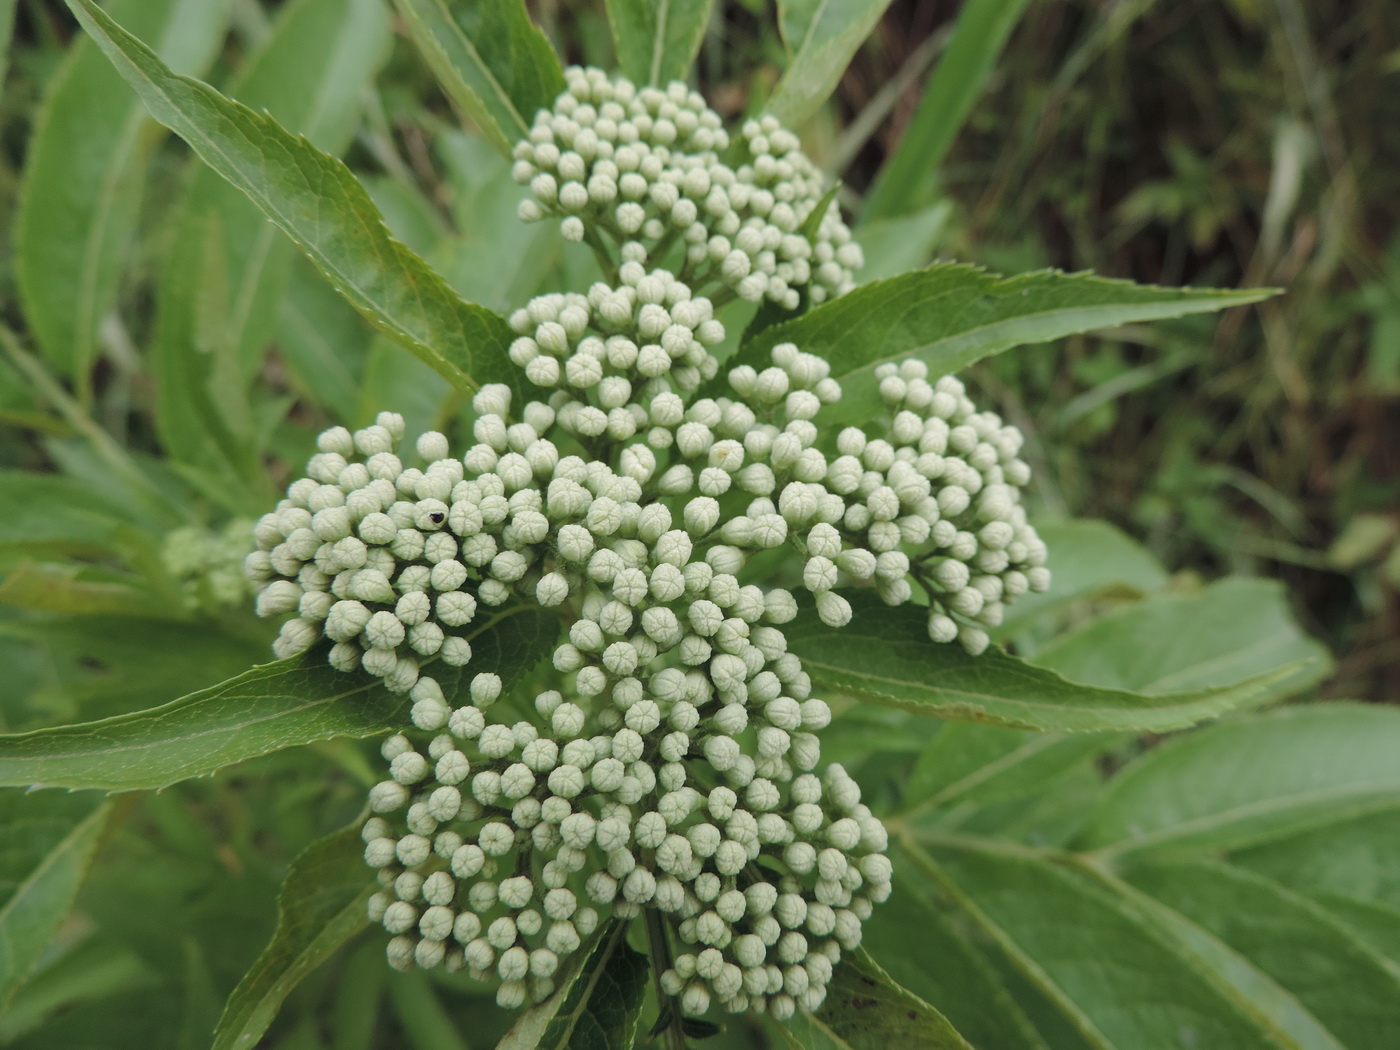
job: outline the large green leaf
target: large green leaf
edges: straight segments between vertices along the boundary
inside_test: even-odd
[[[1084,844],[1110,855],[1150,850],[1215,849],[1264,841],[1302,829],[1335,823],[1348,816],[1393,806],[1400,784],[1400,709],[1375,705],[1319,703],[1280,710],[1265,716],[1217,726],[1166,743],[1130,765],[1110,781],[1083,836]]]
[[[1198,958],[1175,937],[1158,927],[1122,897],[1025,849],[972,843],[942,843],[934,852],[910,851],[919,866],[955,900],[959,908],[995,942],[1010,963],[1060,1015],[1084,1045],[1095,1050],[1140,1050],[1146,1048],[1228,1047],[1232,1050],[1278,1050],[1291,1044],[1279,1040],[1276,1030],[1241,1000],[1236,989],[1204,969]]]
[[[1344,1045],[1355,1050],[1386,1050],[1393,1045],[1400,1020],[1400,972],[1390,970],[1382,957],[1319,906],[1266,879],[1219,863],[1201,861],[1151,864],[1129,870],[1127,878],[1134,885],[1201,926],[1249,960],[1290,993]]]
[[[607,0],[606,6],[619,64],[626,75],[638,84],[666,85],[671,80],[685,80],[698,50],[715,0]]]
[[[923,610],[910,606],[887,608],[873,595],[859,591],[851,596],[853,622],[839,629],[825,626],[812,610],[805,610],[787,629],[790,650],[800,656],[805,670],[823,687],[867,701],[902,708],[922,715],[1030,729],[1078,732],[1108,730],[1157,731],[1191,725],[1251,702],[1291,667],[1227,685],[1158,696],[1081,685],[995,649],[974,658],[958,647],[929,641]]]
[[[1299,629],[1289,612],[1286,593],[1278,581],[1239,577],[1222,579],[1197,593],[1158,595],[1099,618],[1080,630],[1066,634],[1035,651],[1034,661],[1074,680],[1154,695],[1225,685],[1303,661],[1304,667],[1273,685],[1267,696],[1285,696],[1321,678],[1331,665],[1326,648]]]
[[[893,155],[885,162],[865,202],[863,215],[875,219],[906,214],[931,203],[937,191],[939,169],[955,136],[963,126],[973,103],[977,100],[1007,37],[1017,24],[1026,6],[1026,0],[970,0],[962,6],[947,46]]]
[[[507,1050],[629,1050],[635,1037],[649,969],[648,959],[632,949],[627,942],[628,922],[616,920],[596,933],[592,950],[577,953],[557,979],[559,989],[546,1001],[524,1012],[495,1049]]]
[[[233,1050],[254,1045],[271,1023],[287,995],[307,975],[368,925],[366,906],[375,884],[363,862],[363,846],[358,823],[312,843],[292,864],[278,900],[278,924],[272,940],[230,996],[215,1033],[212,1050]]]
[[[1330,820],[1322,825],[1231,853],[1232,861],[1302,892],[1317,895],[1343,896],[1381,904],[1400,913],[1400,794],[1388,806],[1345,820]]]
[[[560,64],[546,36],[531,22],[522,0],[480,0],[474,3],[449,5],[446,0],[394,0],[405,26],[452,103],[476,124],[488,141],[508,156],[515,142],[527,136],[536,111],[550,106],[565,86]]]
[[[766,330],[743,348],[730,364],[768,365],[772,346],[793,341],[807,351],[828,359],[845,392],[841,401],[824,412],[825,420],[865,421],[883,414],[872,372],[879,364],[914,356],[924,361],[935,376],[956,372],[977,361],[1019,345],[1051,341],[1072,334],[1130,323],[1219,310],[1268,298],[1270,290],[1222,290],[1156,287],[1078,273],[1044,270],[1006,278],[967,264],[949,262],[865,285],[798,318]]]
[[[226,98],[204,83],[172,73],[150,50],[88,0],[68,0],[75,13],[157,119],[185,139],[216,172],[240,189],[307,254],[333,286],[371,323],[463,390],[473,390],[485,382],[502,381],[523,390],[523,378],[505,355],[512,334],[503,317],[464,301],[419,257],[390,236],[367,193],[343,163],[286,131],[274,120]]]
[[[388,692],[379,681],[363,673],[341,674],[327,666],[323,652],[316,650],[302,657],[260,666],[219,685],[193,693],[160,707],[93,722],[0,736],[0,785],[97,788],[114,791],[161,787],[192,777],[211,775],[226,766],[281,749],[336,737],[367,737],[406,725],[406,698]],[[493,670],[510,680],[545,657],[557,637],[558,617],[538,609],[516,608],[482,621],[470,636],[475,654],[468,668],[434,670],[449,696],[462,675]]]
[[[966,1039],[976,1047],[1003,1050],[1050,1050],[979,950],[958,931],[944,914],[926,902],[910,883],[920,881],[918,871],[902,869],[896,872],[895,890],[890,899],[880,905],[862,928],[862,947],[871,953],[898,983],[937,1007]]]
[[[15,791],[0,792],[0,1011],[31,972],[54,933],[70,909],[111,814],[112,805],[93,795],[28,795]]]
[[[1121,738],[1113,734],[1063,734],[1011,729],[968,722],[955,722],[945,725],[920,756],[908,778],[903,797],[906,808],[938,807],[960,802],[986,805],[1021,797],[1045,788]]]
[[[791,56],[788,66],[766,106],[767,111],[789,126],[797,126],[819,108],[831,93],[857,50],[889,4],[889,0],[784,0],[779,5],[781,30]]]
[[[862,948],[845,955],[828,985],[827,998],[816,1014],[797,1013],[782,1029],[790,1044],[800,1050],[887,1050],[890,1046],[913,1050],[974,1050],[943,1014],[913,993],[899,985]]]
[[[49,88],[36,133],[29,144],[16,227],[16,275],[30,329],[54,368],[71,378],[81,376],[80,389],[86,389],[85,374],[97,355],[97,334],[104,315],[112,307],[144,189],[146,161],[159,140],[143,106],[122,88],[120,77],[91,40],[79,38]],[[130,22],[135,32],[153,42],[163,61],[184,72],[198,72],[209,62],[223,36],[228,6],[225,0],[120,0],[110,5],[113,16]],[[8,17],[0,16],[8,31]]]
[[[1048,609],[1110,590],[1123,590],[1133,595],[1150,592],[1165,586],[1168,576],[1160,564],[1145,548],[1113,525],[1100,520],[1079,519],[1035,525],[1052,554],[1052,581],[1048,592],[1025,594],[1009,607],[1003,624],[995,635],[1008,638]]]
[[[247,386],[259,368],[273,329],[296,250],[239,189],[202,164],[190,182],[160,284],[153,365],[157,386],[157,419],[163,444],[174,458],[202,466],[223,461],[255,485],[264,472],[248,408]],[[299,0],[284,7],[265,42],[243,67],[229,90],[246,106],[266,114],[328,153],[338,156],[350,142],[365,94],[390,45],[389,20],[379,0]]]

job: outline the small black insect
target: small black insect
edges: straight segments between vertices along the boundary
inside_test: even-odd
[[[444,519],[445,515],[441,512],[432,512],[429,516],[431,521],[436,524],[440,524]]]

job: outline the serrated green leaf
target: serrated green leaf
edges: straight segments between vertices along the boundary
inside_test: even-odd
[[[1293,666],[1230,685],[1152,697],[1126,691],[1095,688],[1068,681],[1055,673],[994,649],[972,658],[959,647],[929,641],[923,611],[909,606],[889,608],[867,591],[850,595],[854,615],[851,623],[838,629],[825,626],[811,609],[804,610],[786,630],[790,650],[799,656],[807,673],[823,687],[869,702],[885,704],[927,716],[1030,729],[1075,732],[1112,730],[1155,731],[1188,726],[1252,702],[1282,675],[1295,672]]]
[[[272,1022],[285,999],[300,981],[368,925],[366,905],[376,885],[363,861],[363,843],[358,822],[313,843],[293,861],[278,899],[278,925],[270,942],[230,996],[215,1032],[212,1050],[225,1050],[253,1046]]]
[[[527,136],[536,111],[549,107],[565,87],[560,62],[546,36],[531,22],[522,0],[492,0],[449,6],[445,0],[394,0],[409,33],[452,103],[476,124],[486,138],[507,157],[515,143]]]
[[[828,98],[855,54],[889,4],[889,0],[782,0],[779,5],[779,25],[791,56],[787,68],[764,108],[789,127],[796,127],[815,112]]]
[[[1009,607],[1003,624],[994,634],[999,637],[1009,637],[1047,610],[1114,588],[1146,594],[1167,585],[1168,575],[1156,558],[1139,543],[1114,526],[1104,521],[1078,519],[1037,525],[1037,531],[1052,553],[1053,565],[1051,585],[1047,592],[1025,594]]]
[[[1338,1043],[1359,1050],[1383,1050],[1392,1044],[1400,1019],[1400,976],[1389,969],[1382,957],[1317,905],[1260,876],[1216,862],[1198,861],[1136,865],[1125,874],[1129,883],[1203,927],[1254,964],[1293,996],[1336,1037]]]
[[[253,490],[247,505],[252,506],[263,471],[247,394],[273,332],[296,250],[240,190],[210,168],[200,164],[185,193],[171,250],[162,269],[152,361],[157,387],[157,420],[163,444],[175,459],[207,468],[218,463]],[[350,142],[365,94],[392,41],[387,16],[379,0],[299,0],[283,7],[266,40],[248,60],[229,89],[246,107],[265,113],[318,148],[337,156]]]
[[[1097,1050],[1138,1050],[1142,1048],[1228,1047],[1232,1050],[1279,1050],[1290,1045],[1239,1000],[1237,991],[1214,976],[1175,938],[1154,925],[1122,897],[1025,849],[970,842],[940,844],[936,851],[910,850],[914,860],[1000,948],[1012,966],[1044,996],[1087,1046]]]
[[[948,262],[862,286],[795,319],[762,332],[729,363],[766,367],[773,346],[789,341],[832,362],[831,375],[843,383],[843,400],[823,411],[828,422],[866,420],[882,414],[873,373],[879,364],[913,356],[925,362],[935,376],[956,372],[977,361],[1019,345],[1047,342],[1072,334],[1125,324],[1219,310],[1258,301],[1274,294],[1271,290],[1221,290],[1155,287],[1079,273],[1044,270],[1006,278],[967,264]]]
[[[159,140],[142,105],[122,90],[120,78],[90,39],[76,40],[64,64],[50,85],[36,132],[29,145],[16,224],[16,274],[28,324],[47,359],[66,377],[83,376],[96,357],[99,324],[116,299],[118,281],[143,194],[145,165]],[[127,0],[109,5],[114,16],[130,22],[137,33],[153,41],[163,61],[182,72],[197,73],[210,61],[223,37],[228,6],[225,0]]]
[[[229,765],[289,747],[337,737],[367,737],[402,727],[408,715],[405,697],[389,693],[378,680],[363,673],[345,674],[332,670],[319,649],[297,658],[260,666],[219,685],[192,693],[163,706],[93,722],[0,736],[0,785],[92,788],[116,791],[163,787],[191,777],[208,776]],[[450,697],[462,675],[493,670],[509,680],[544,658],[558,635],[558,617],[540,609],[520,608],[503,611],[473,626],[473,662],[464,669],[442,668],[433,672]]]
[[[914,886],[921,881],[917,870],[896,870],[894,895],[880,905],[862,927],[862,944],[899,984],[938,1008],[974,1047],[1002,1050],[1050,1050],[978,949],[957,931],[945,915],[928,903]]]
[[[862,948],[844,955],[829,984],[825,1002],[815,1014],[798,1013],[781,1027],[784,1035],[799,1050],[887,1050],[890,1046],[915,1050],[973,1050],[969,1044],[942,1013],[894,981]]]
[[[605,0],[619,67],[635,84],[664,86],[673,80],[685,80],[697,53],[713,8],[713,0]]]
[[[505,356],[512,334],[503,317],[463,300],[419,257],[390,236],[367,193],[344,164],[283,129],[277,122],[230,100],[200,81],[175,75],[148,49],[88,0],[68,0],[75,13],[155,116],[187,141],[213,169],[243,192],[301,248],[333,286],[372,324],[461,389],[471,391],[486,382],[505,382],[523,391],[523,377]]]
[[[1074,680],[1110,688],[1127,689],[1153,695],[1224,685],[1304,661],[1305,668],[1276,682],[1260,700],[1286,696],[1323,677],[1331,665],[1326,648],[1304,633],[1292,618],[1283,587],[1278,581],[1231,577],[1215,582],[1198,593],[1158,595],[1104,615],[1077,631],[1064,634],[1035,652],[1034,661]]]
[[[1131,764],[1110,781],[1083,836],[1083,844],[1109,855],[1152,850],[1219,849],[1261,842],[1393,805],[1400,788],[1400,710],[1378,705],[1314,703],[1214,727],[1167,742]]]
[[[34,796],[10,791],[0,793],[0,916],[0,1010],[29,975],[55,931],[69,911],[112,812],[112,805],[92,795],[56,795]]]
[[[885,218],[914,211],[930,202],[937,191],[939,169],[954,138],[964,125],[972,106],[980,95],[1005,42],[1023,14],[1027,0],[970,0],[961,7],[950,38],[926,86],[913,116],[892,156],[886,160],[865,202],[863,213],[870,218]]]

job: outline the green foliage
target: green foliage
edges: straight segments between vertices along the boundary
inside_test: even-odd
[[[286,748],[341,737],[368,737],[402,726],[407,704],[374,681],[333,671],[320,653],[257,667],[233,679],[151,709],[94,722],[50,728],[0,738],[0,785],[105,789],[109,791],[161,788],[188,778],[211,775],[230,765]],[[540,610],[514,609],[483,620],[470,637],[474,650],[473,670],[492,670],[510,681],[550,652],[558,624]]]
[[[625,1050],[628,1046],[1085,1050],[1191,1047],[1388,1050],[1400,1021],[1400,723],[1393,708],[1309,700],[1331,657],[1294,619],[1285,589],[1262,579],[1170,577],[1158,558],[1105,520],[1044,524],[1055,584],[1011,607],[996,648],[979,657],[928,643],[925,608],[884,608],[870,589],[853,594],[854,623],[834,630],[804,606],[786,637],[837,716],[826,735],[891,831],[896,887],[837,970],[824,1006],[778,1027],[749,1018],[686,1017],[653,977],[670,949],[633,923],[605,924],[566,965],[549,1000],[512,1018],[460,976],[390,975],[379,936],[360,939],[372,886],[357,828],[365,788],[383,776],[369,739],[404,728],[408,702],[366,675],[331,671],[323,652],[243,670],[266,653],[267,633],[208,576],[212,556],[182,565],[169,538],[242,536],[226,524],[266,507],[326,421],[361,424],[382,407],[405,411],[412,429],[471,433],[462,393],[502,380],[523,393],[502,314],[539,290],[586,289],[597,273],[589,254],[513,217],[520,195],[502,158],[564,83],[553,41],[585,54],[608,51],[599,11],[536,27],[519,1],[395,0],[399,20],[469,132],[445,120],[432,84],[391,51],[390,12],[377,0],[292,0],[270,17],[255,3],[223,4],[71,2],[86,32],[67,47],[26,23],[12,58],[5,45],[14,5],[0,0],[0,69],[43,107],[32,127],[4,127],[29,143],[22,176],[0,180],[18,307],[7,309],[0,419],[27,428],[0,476],[0,725],[0,1044],[16,1047],[476,1047]],[[967,2],[908,128],[863,201],[869,283],[794,317],[761,311],[727,363],[762,366],[780,341],[825,356],[848,393],[822,420],[861,422],[878,411],[875,368],[913,354],[939,375],[975,366],[1029,400],[1048,371],[1103,379],[1046,444],[1180,366],[1172,355],[1132,368],[1082,350],[988,360],[1012,348],[1219,310],[1267,299],[1270,291],[1167,288],[1044,269],[1007,278],[957,262],[918,267],[966,218],[938,194],[960,179],[948,161],[1000,50],[1031,5]],[[780,2],[770,53],[786,57],[766,110],[797,126],[820,110],[888,4]],[[703,87],[731,72],[705,33],[730,49],[735,13],[704,0],[607,0],[617,63],[641,84],[687,77],[698,52]],[[1171,146],[1171,177],[1124,199],[1122,220],[1137,227],[1181,218],[1202,242],[1232,222],[1208,151]],[[533,686],[559,635],[558,616],[508,605],[477,623],[470,671],[499,671],[511,706]],[[1365,515],[1331,557],[1349,571],[1384,558],[1394,532],[1384,515]],[[1389,317],[1388,270],[1365,293],[1376,317]],[[847,205],[859,178],[832,187],[818,211]],[[792,587],[802,564],[772,558],[773,582]],[[751,307],[719,306],[732,333],[749,326]],[[1092,46],[1109,48],[1131,19],[1117,14]],[[433,669],[449,696],[462,691],[462,672]],[[197,156],[160,136],[150,117],[176,131]],[[1200,507],[1190,476],[1179,505]],[[1281,137],[1280,165],[1302,148]],[[1390,376],[1382,346],[1372,371]]]
[[[825,1005],[815,1014],[800,1016],[782,1030],[789,1044],[801,1050],[872,1050],[893,1045],[918,1050],[971,1050],[970,1044],[955,1030],[946,1017],[916,995],[895,983],[864,950],[859,950],[843,963],[833,982]]]
[[[414,41],[448,97],[497,149],[508,156],[514,143],[527,135],[536,110],[549,105],[564,85],[560,64],[546,38],[530,21],[521,0],[490,0],[486,3],[450,6],[443,0],[396,0],[397,7]]]
[[[857,610],[853,623],[843,628],[827,628],[812,613],[802,614],[789,633],[790,646],[815,680],[827,688],[866,701],[899,707],[921,715],[988,723],[1016,728],[1077,732],[1111,730],[1158,731],[1191,725],[1256,700],[1284,676],[1298,673],[1310,658],[1236,676],[1228,673],[1211,688],[1153,695],[1084,686],[998,650],[974,658],[949,646],[930,654],[923,644],[927,634],[924,614],[912,608],[884,610],[874,597],[852,603]]]
[[[879,365],[913,355],[926,362],[934,375],[956,372],[984,358],[1020,345],[1044,342],[1091,329],[1217,310],[1266,298],[1271,292],[1153,288],[1081,274],[1046,271],[1005,278],[965,264],[941,263],[925,269],[865,285],[794,320],[768,328],[746,345],[734,363],[764,363],[772,346],[789,340],[833,361],[832,373],[847,389],[832,418],[850,421],[867,417],[878,403],[872,372]]]
[[[789,0],[779,4],[781,33],[790,57],[785,71],[766,106],[767,110],[787,125],[797,125],[816,111],[832,92],[851,59],[889,4],[889,0]]]
[[[619,64],[623,72],[637,84],[665,85],[673,80],[684,79],[693,62],[714,5],[714,0],[607,0],[606,6]]]
[[[87,871],[113,808],[92,795],[23,797],[8,793],[3,796],[3,865],[0,875],[5,900],[0,905],[0,1005],[8,1001],[33,970],[45,946],[69,910]]]
[[[91,3],[75,0],[75,11],[154,114],[189,142],[214,170],[249,196],[310,258],[332,284],[368,321],[466,391],[490,381],[520,382],[505,356],[510,331],[498,314],[463,301],[423,260],[390,236],[368,195],[342,163],[291,135],[273,120],[228,100],[201,83],[172,73],[158,57]]]

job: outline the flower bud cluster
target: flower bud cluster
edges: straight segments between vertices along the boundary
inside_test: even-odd
[[[628,255],[661,263],[677,241],[685,247],[681,279],[697,290],[713,285],[752,302],[767,300],[796,310],[804,291],[814,304],[853,288],[852,273],[862,265],[861,252],[831,201],[824,197],[821,173],[801,151],[799,140],[770,116],[746,123],[734,148],[744,159],[734,167],[719,159],[731,146],[719,116],[681,82],[638,89],[624,78],[610,78],[599,69],[567,69],[567,89],[549,110],[539,111],[528,139],[516,145],[513,175],[533,193],[519,208],[522,219],[561,218],[561,234],[574,242],[606,235]]]
[[[188,608],[214,612],[245,603],[252,593],[250,582],[242,570],[244,560],[249,551],[251,522],[238,517],[216,532],[193,526],[174,530],[165,536],[160,553],[163,567],[178,583],[183,601]]]
[[[286,619],[273,649],[288,658],[328,639],[328,661],[341,672],[366,671],[411,700],[410,726],[383,744],[390,776],[371,790],[364,856],[381,881],[370,914],[392,935],[387,956],[397,968],[445,966],[496,983],[502,1007],[538,1002],[552,993],[561,963],[607,922],[655,909],[681,944],[660,982],[684,1012],[764,1010],[779,1018],[820,1006],[839,955],[860,943],[861,923],[891,891],[886,832],[841,766],[822,767],[817,734],[832,718],[782,630],[799,612],[792,592],[743,577],[750,556],[786,546],[800,556],[801,582],[826,624],[844,626],[853,613],[841,590],[866,585],[897,605],[922,586],[930,601],[929,637],[980,653],[1009,600],[1048,584],[1044,549],[1018,501],[1029,476],[1017,431],[974,406],[956,379],[930,380],[917,360],[876,370],[888,418],[830,434],[815,421],[843,393],[827,362],[788,343],[773,348],[770,367],[730,369],[733,398],[694,396],[719,367],[709,350],[725,338],[711,299],[693,290],[710,275],[691,253],[679,274],[652,268],[639,241],[625,238],[616,284],[538,297],[513,314],[510,357],[547,396],[513,410],[508,387],[488,384],[474,398],[473,442],[458,459],[441,433],[423,434],[412,466],[403,452],[404,420],[389,412],[358,432],[332,427],[278,508],[258,521],[244,571],[258,586],[257,612]],[[715,115],[676,84],[663,93],[576,69],[553,112],[542,114],[516,165],[541,200],[624,238],[682,236],[718,264],[754,229],[765,244],[732,289],[762,270],[764,295],[791,306],[799,286],[815,301],[845,289],[854,258],[834,209],[801,248],[789,242],[815,205],[821,182],[776,125],[745,125],[748,162],[731,172],[715,159],[729,142]],[[481,607],[523,602],[560,615],[550,679],[531,702],[471,660]]]

